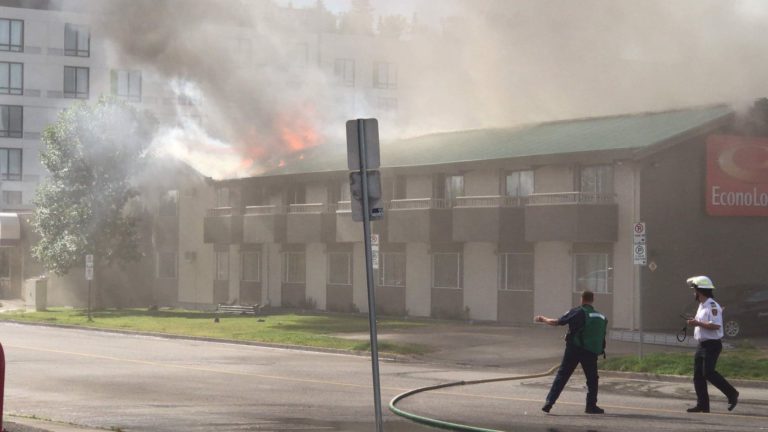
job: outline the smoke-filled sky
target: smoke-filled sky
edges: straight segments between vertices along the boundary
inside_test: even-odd
[[[768,56],[764,34],[768,24],[768,2],[760,0],[580,0],[453,0],[387,1],[371,1],[374,15],[401,14],[410,21],[416,11],[421,27],[403,41],[376,48],[379,57],[398,63],[398,115],[380,124],[383,138],[449,130],[500,126],[623,113],[653,111],[724,102],[740,108],[768,94]],[[333,63],[309,61],[304,67],[295,67],[296,49],[307,29],[307,22],[286,20],[282,9],[265,0],[114,0],[105,12],[121,19],[99,29],[114,42],[115,56],[174,82],[189,82],[201,96],[201,124],[167,130],[160,143],[172,143],[190,158],[202,149],[218,149],[233,160],[207,174],[219,177],[250,175],[279,163],[284,157],[305,147],[331,143],[343,146],[344,121],[355,117],[380,117],[372,105],[341,103],[333,77]],[[326,0],[324,4],[334,21],[350,11],[351,0]],[[317,1],[279,1],[312,11]],[[247,57],[233,45],[246,38]],[[358,84],[370,85],[370,79],[362,78]]]

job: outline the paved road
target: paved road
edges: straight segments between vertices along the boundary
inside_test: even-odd
[[[259,347],[30,326],[0,323],[0,339],[7,352],[6,414],[33,416],[95,427],[131,431],[283,431],[287,430],[374,431],[370,360],[365,357]],[[724,400],[713,398],[713,415],[692,415],[682,412],[692,399],[690,385],[620,378],[601,379],[601,404],[610,414],[598,417],[583,414],[583,379],[576,376],[549,416],[538,411],[552,378],[457,387],[419,394],[400,403],[399,408],[454,422],[510,431],[645,431],[653,429],[683,431],[749,431],[768,430],[768,389],[742,389],[742,402],[735,413],[726,413]],[[387,402],[398,393],[418,387],[451,381],[493,378],[512,374],[520,370],[422,363],[381,362],[382,401]],[[433,430],[401,418],[384,409],[385,430],[395,432]],[[551,364],[534,364],[540,371]]]

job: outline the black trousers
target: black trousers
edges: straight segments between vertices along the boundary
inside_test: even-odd
[[[706,409],[710,408],[707,380],[717,388],[730,400],[736,396],[736,389],[721,375],[715,370],[717,361],[722,350],[722,344],[720,340],[707,340],[699,343],[694,359],[694,373],[693,380],[697,398],[697,406]]]
[[[546,399],[546,403],[554,404],[560,395],[572,374],[578,364],[581,364],[583,370],[586,378],[588,392],[586,402],[586,407],[594,407],[597,403],[598,386],[597,355],[589,351],[570,343],[567,343],[561,364]]]

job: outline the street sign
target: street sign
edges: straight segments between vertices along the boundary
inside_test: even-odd
[[[361,170],[360,161],[360,128],[363,127],[363,137],[365,141],[366,151],[367,156],[366,161],[366,168],[370,170],[379,168],[380,164],[378,122],[376,118],[366,119],[350,120],[346,122],[346,127],[348,155],[348,166],[349,170]]]
[[[637,265],[647,265],[647,256],[646,233],[646,226],[644,222],[639,222],[634,224],[633,229],[633,262]]]
[[[368,171],[367,179],[368,183],[368,200],[369,216],[371,221],[379,220],[383,218],[383,209],[381,179],[379,171]],[[364,220],[363,215],[363,191],[362,172],[351,172],[349,175],[350,179],[351,205],[351,212],[353,221],[360,222]]]
[[[86,254],[85,276],[86,280],[90,281],[93,280],[93,255],[89,254],[87,256]]]
[[[372,268],[377,271],[380,267],[379,263],[380,259],[379,250],[379,234],[371,234],[372,261]]]
[[[641,265],[645,265],[647,262],[647,253],[646,245],[642,244],[634,245],[633,256],[634,264]]]

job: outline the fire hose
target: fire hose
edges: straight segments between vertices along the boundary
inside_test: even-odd
[[[395,414],[418,423],[433,427],[449,430],[458,431],[485,432],[502,432],[497,430],[481,428],[475,426],[465,425],[417,415],[400,409],[396,407],[397,402],[414,395],[418,393],[450,387],[456,386],[480,384],[495,382],[519,380],[538,378],[550,375],[559,368],[559,364],[551,368],[546,372],[535,374],[519,376],[452,382],[419,388],[402,393],[394,397],[389,404],[389,409]]]

